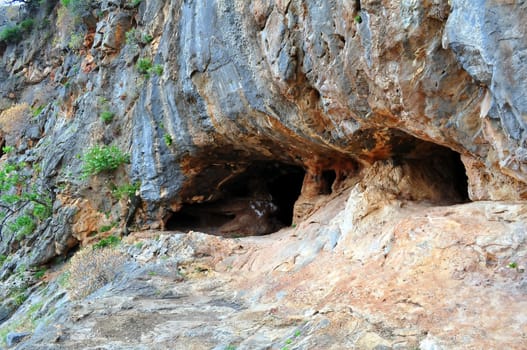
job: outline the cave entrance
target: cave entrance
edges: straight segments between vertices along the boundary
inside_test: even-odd
[[[241,173],[222,183],[219,187],[220,193],[215,201],[195,204],[185,204],[179,211],[172,214],[165,223],[165,229],[170,230],[193,230],[230,237],[257,235],[269,234],[292,224],[294,205],[300,194],[305,174],[304,168],[278,162],[263,161],[253,163]]]
[[[450,163],[450,168],[453,179],[453,185],[455,189],[459,196],[459,202],[468,202],[470,201],[468,189],[468,177],[466,173],[466,169],[461,159],[461,155],[459,153],[449,150],[450,156],[449,155]]]
[[[407,180],[400,183],[401,195],[406,198],[419,201],[426,200],[441,205],[448,205],[460,203],[470,202],[468,190],[468,179],[465,167],[461,159],[460,154],[445,147],[431,144],[427,145],[426,153],[418,153],[416,157],[411,157],[404,159],[394,159],[398,165],[402,167],[403,171]]]

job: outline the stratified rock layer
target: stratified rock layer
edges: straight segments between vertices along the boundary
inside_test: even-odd
[[[524,338],[525,321],[506,310],[501,320],[510,327],[506,330],[490,319],[485,326],[470,311],[484,304],[488,313],[499,313],[495,300],[524,308],[522,271],[514,265],[523,264],[523,200],[527,199],[526,153],[526,7],[520,2],[451,0],[417,1],[342,1],[256,0],[250,1],[106,0],[86,3],[77,13],[51,0],[32,10],[34,30],[24,32],[19,43],[0,42],[0,163],[17,165],[35,192],[50,200],[52,215],[36,219],[34,232],[18,235],[7,227],[22,212],[11,215],[0,226],[0,320],[8,319],[36,281],[32,270],[104,237],[148,229],[203,231],[227,237],[268,234],[286,226],[296,226],[303,245],[286,250],[271,238],[263,238],[274,257],[250,253],[241,260],[272,275],[264,261],[273,261],[273,271],[289,271],[299,279],[280,276],[290,303],[311,293],[310,309],[328,295],[346,297],[353,309],[362,309],[373,325],[377,316],[397,325],[409,321],[431,338],[414,338],[429,348],[441,343],[494,347]],[[115,145],[130,156],[130,163],[90,177],[83,173],[84,156],[93,145]],[[359,347],[372,343],[395,347],[395,340],[369,329],[349,343]],[[333,289],[321,294],[300,280],[311,273]],[[446,295],[420,294],[435,284],[444,288]],[[324,228],[309,229],[325,211]],[[447,341],[451,329],[464,329],[456,340]],[[261,302],[272,297],[268,289],[256,298]],[[408,296],[396,294],[410,281]],[[456,320],[452,327],[441,320],[451,316]],[[333,200],[350,192],[346,203]],[[19,193],[22,188],[12,188],[1,195]],[[454,316],[456,305],[468,305]],[[346,277],[357,268],[361,274]]]
[[[45,107],[43,114],[49,120],[41,131],[48,142],[42,142],[38,150],[46,167],[44,176],[63,182],[65,163],[73,174],[78,173],[80,163],[75,157],[93,143],[117,143],[131,152],[130,181],[140,181],[141,210],[127,214],[141,227],[161,227],[186,204],[218,201],[228,196],[223,185],[258,162],[273,161],[305,168],[307,176],[318,181],[324,172],[335,172],[336,186],[359,169],[385,159],[428,159],[444,151],[432,144],[444,146],[462,154],[468,167],[477,170],[468,175],[471,200],[522,199],[526,196],[523,163],[524,112],[522,54],[525,47],[523,20],[526,11],[521,5],[458,1],[411,2],[369,1],[342,2],[338,1],[232,1],[193,2],[149,0],[135,8],[126,3],[104,2],[83,18],[85,37],[74,55],[60,55],[68,47],[68,22],[60,6],[48,8],[49,16],[59,19],[55,41],[36,32],[20,44],[6,46],[3,58],[6,81],[4,95],[34,107],[49,102],[45,97],[58,98],[63,102]],[[144,75],[135,66],[138,59],[146,59],[158,68]],[[110,125],[101,125],[98,115],[108,108],[117,116]],[[302,189],[303,199],[312,197],[313,186]],[[514,18],[512,27],[503,18]],[[501,173],[491,179],[486,173]],[[324,192],[322,182],[317,191]]]

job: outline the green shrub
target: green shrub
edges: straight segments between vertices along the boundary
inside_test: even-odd
[[[110,231],[113,227],[113,225],[104,225],[100,227],[99,232],[102,233]]]
[[[139,72],[139,73],[147,75],[149,74],[151,69],[152,69],[153,65],[150,59],[144,58],[140,58],[142,59],[139,59],[136,66]]]
[[[85,176],[98,174],[102,172],[116,170],[121,165],[129,162],[129,155],[123,153],[120,149],[115,146],[95,146],[90,148],[84,156],[83,175]]]
[[[44,109],[45,105],[43,105],[33,108],[31,108],[31,110],[33,117],[37,117],[42,111]]]
[[[7,225],[9,229],[16,234],[16,238],[20,241],[26,236],[32,233],[36,227],[36,223],[32,217],[26,214],[19,216],[12,222]]]
[[[114,117],[114,113],[113,113],[109,111],[103,111],[100,116],[101,120],[105,123],[111,123]]]
[[[26,19],[20,22],[20,26],[24,31],[28,32],[33,28],[34,24],[34,19],[28,18],[30,19]]]
[[[163,73],[163,66],[160,64],[155,64],[150,70],[150,72],[152,72],[158,76],[161,76]]]
[[[137,44],[137,34],[138,32],[136,28],[132,28],[125,33],[126,40],[126,44],[131,45],[133,45]]]
[[[150,44],[153,40],[153,36],[148,34],[144,33],[141,34],[136,28],[133,28],[128,31],[127,31],[125,35],[126,37],[126,44],[131,45],[136,45],[140,43],[143,45]]]
[[[22,292],[20,292],[13,296],[14,302],[17,306],[21,306],[27,299],[27,295],[26,295]]]
[[[5,28],[0,31],[0,41],[3,41],[9,43],[16,43],[22,40],[22,34],[23,32],[21,27],[17,25],[12,25],[14,26],[9,26]]]
[[[41,220],[43,220],[47,218],[51,215],[51,203],[48,205],[43,204],[39,203],[35,203],[33,209],[33,216]]]
[[[164,138],[165,145],[166,144],[169,148],[172,145],[173,141],[172,137],[168,134],[165,134],[163,138]]]
[[[14,146],[7,145],[9,146],[3,146],[2,149],[3,154],[5,154],[10,153],[14,151]]]
[[[93,249],[99,249],[109,247],[114,247],[120,244],[121,241],[119,237],[115,236],[112,235],[102,239],[100,241],[93,245]],[[111,228],[113,226],[110,226],[110,230]]]
[[[143,34],[141,37],[141,39],[142,43],[147,44],[151,42],[152,42],[153,38],[154,37],[148,34]]]
[[[146,58],[143,58],[138,60],[136,66],[138,70],[141,74],[145,74],[148,78],[152,73],[158,75],[156,76],[161,76],[163,72],[163,66],[160,64],[153,65],[151,60]]]
[[[35,272],[33,276],[36,278],[34,279],[42,279],[44,276],[46,272],[46,268],[40,268],[36,271]]]
[[[112,190],[112,195],[118,200],[119,200],[126,196],[130,198],[134,196],[136,192],[140,187],[140,182],[137,182],[133,184],[126,184],[119,186],[115,186]]]
[[[21,240],[34,231],[38,223],[51,215],[52,211],[52,201],[50,196],[37,190],[33,183],[32,176],[36,174],[38,170],[38,163],[34,165],[34,170],[32,175],[28,171],[28,164],[23,162],[15,163],[8,160],[0,169],[0,202],[2,222],[0,225],[0,237],[4,228],[8,229],[10,233],[14,234],[17,240]],[[12,151],[5,148],[4,151]]]

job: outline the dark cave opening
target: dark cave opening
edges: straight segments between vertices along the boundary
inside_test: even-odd
[[[465,167],[462,161],[459,153],[445,147],[431,144],[426,153],[417,153],[415,157],[397,160],[397,162],[402,162],[408,171],[407,175],[411,178],[410,187],[403,190],[412,193],[407,197],[415,200],[428,200],[440,204],[448,205],[469,202],[468,179]]]
[[[322,172],[322,178],[324,186],[324,187],[321,194],[331,194],[332,192],[333,183],[335,182],[336,178],[336,171],[331,169],[332,170],[326,170]]]
[[[448,150],[447,154],[450,160],[449,164],[450,172],[452,176],[453,181],[453,185],[456,191],[459,195],[459,202],[466,202],[470,201],[468,190],[468,178],[466,173],[466,169],[461,159],[461,155],[454,151]]]
[[[215,196],[216,200],[203,203],[194,203],[184,204],[180,210],[171,214],[165,222],[165,230],[193,230],[230,237],[257,235],[269,234],[292,224],[293,218],[294,205],[300,194],[305,174],[305,170],[301,167],[283,163],[270,161],[259,161],[251,164],[242,172],[223,182],[219,186],[220,195]]]

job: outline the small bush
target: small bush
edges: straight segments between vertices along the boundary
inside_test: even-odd
[[[34,278],[39,280],[43,278],[45,276],[46,272],[46,268],[41,268],[34,272]]]
[[[9,43],[16,43],[22,40],[22,35],[23,31],[21,27],[18,25],[12,25],[14,26],[9,26],[5,28],[0,31],[0,41],[3,41]]]
[[[46,205],[39,203],[35,203],[33,209],[33,216],[41,220],[43,220],[47,218],[51,215],[51,203],[48,204],[50,205]]]
[[[158,76],[161,76],[163,73],[163,66],[159,64],[155,64],[150,70],[150,72],[152,72]]]
[[[32,233],[36,227],[36,223],[32,217],[28,215],[20,215],[12,222],[8,224],[8,228],[16,235],[17,240],[22,240],[26,236]]]
[[[145,45],[151,43],[153,40],[153,36],[145,33],[142,33],[135,28],[133,28],[126,32],[125,37],[126,35],[126,44],[131,45],[136,45],[140,43],[140,44]]]
[[[27,32],[31,31],[34,25],[34,19],[29,18],[24,20],[20,23],[20,27],[23,28],[21,29]]]
[[[131,45],[136,45],[137,43],[137,33],[138,33],[137,29],[133,28],[132,28],[125,33],[126,40],[126,44]]]
[[[116,170],[121,165],[129,162],[129,155],[123,153],[120,149],[115,146],[95,146],[90,148],[84,156],[83,175],[85,176],[98,174],[102,172]]]
[[[28,296],[24,293],[22,292],[20,292],[13,296],[14,303],[18,306],[20,306],[24,303]]]
[[[42,111],[44,109],[45,105],[43,105],[33,108],[31,108],[31,112],[33,116],[33,117],[37,117]]]
[[[156,76],[161,76],[163,73],[163,66],[160,64],[153,65],[151,60],[146,58],[143,58],[138,60],[136,67],[141,74],[145,74],[148,78],[152,73],[158,75]]]
[[[109,124],[107,123],[111,123],[114,117],[114,113],[113,113],[109,111],[103,111],[100,117],[103,122]]]
[[[100,249],[108,247],[114,247],[120,244],[121,241],[119,237],[115,236],[112,235],[102,239],[100,241],[93,245],[93,249]],[[101,230],[105,229],[107,231],[109,231],[115,225],[109,225],[107,226],[103,226],[100,230],[100,232],[106,232]]]
[[[102,233],[110,231],[114,226],[113,224],[111,225],[104,225],[100,227],[99,232]],[[98,242],[99,244],[102,240],[99,242]]]
[[[141,183],[137,182],[133,184],[126,184],[119,186],[114,186],[112,189],[112,195],[118,200],[119,200],[126,196],[130,198],[134,196],[136,192],[140,187],[140,184]]]
[[[172,145],[173,141],[172,137],[168,134],[165,134],[163,138],[164,138],[165,145],[166,144],[169,148]]]
[[[115,278],[117,271],[126,261],[126,257],[118,251],[111,248],[106,248],[102,249],[84,249],[75,254],[70,260],[69,267],[67,272],[69,277],[66,287],[72,299],[80,299],[85,297],[110,282]]]
[[[143,34],[141,37],[141,42],[145,44],[147,44],[151,42],[152,42],[153,38],[154,37],[148,34]]]
[[[2,149],[2,153],[5,154],[13,152],[15,148],[14,147],[14,146],[9,145],[7,146],[3,146]]]
[[[139,73],[148,75],[153,66],[153,65],[150,59],[144,58],[140,59],[139,59],[136,66],[139,72]]]

